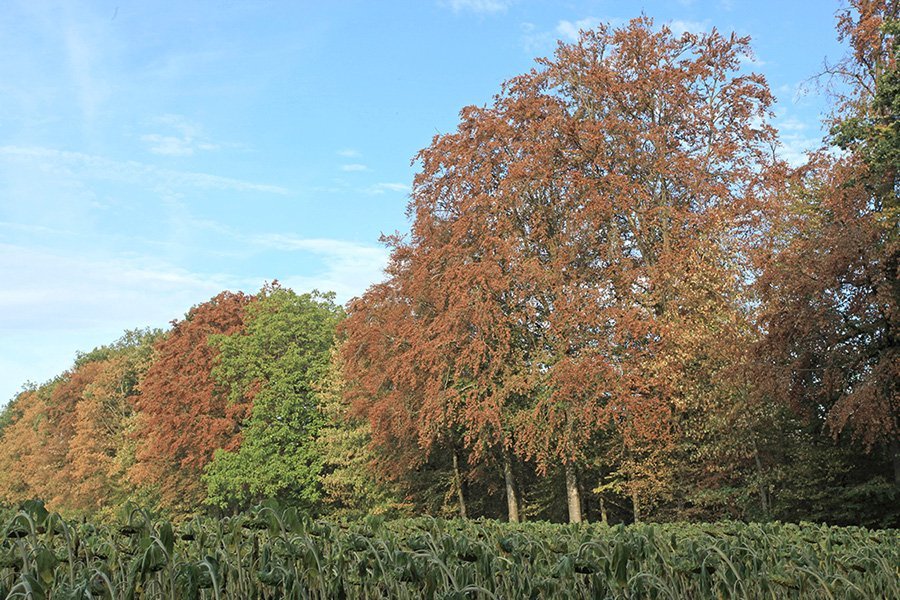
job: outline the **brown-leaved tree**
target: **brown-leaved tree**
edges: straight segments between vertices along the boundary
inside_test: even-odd
[[[692,395],[676,385],[696,351],[715,353],[691,340],[729,344],[742,328],[741,319],[719,318],[727,330],[711,336],[707,321],[690,316],[708,308],[738,311],[743,261],[765,193],[774,132],[766,123],[772,98],[762,77],[741,72],[741,58],[749,53],[748,39],[716,33],[677,35],[643,17],[616,31],[605,27],[583,33],[576,44],[560,45],[553,59],[542,59],[534,71],[508,81],[491,106],[463,108],[457,132],[438,136],[421,154],[409,210],[414,219],[410,240],[389,239],[393,252],[387,279],[350,306],[344,350],[347,379],[358,410],[369,416],[376,441],[402,440],[412,454],[411,438],[425,451],[464,444],[473,462],[493,457],[504,465],[510,519],[517,517],[516,488],[509,469],[510,453],[535,464],[539,471],[564,470],[570,521],[582,519],[578,469],[598,440],[613,439],[622,444],[628,490],[635,496],[648,476],[644,448],[666,446],[678,421],[672,417]]]

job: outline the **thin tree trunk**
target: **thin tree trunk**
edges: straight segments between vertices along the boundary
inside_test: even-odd
[[[900,486],[900,442],[895,438],[891,440],[890,449],[892,459],[895,485]]]
[[[503,467],[506,489],[506,494],[508,509],[508,518],[509,522],[518,523],[520,520],[518,503],[516,495],[515,480],[510,459],[507,451],[503,450]]]
[[[604,525],[608,525],[608,516],[606,507],[605,502],[602,496],[599,499],[601,519],[601,523]]]
[[[569,522],[572,523],[578,523],[582,522],[581,503],[574,463],[567,462],[564,468],[565,472]]]
[[[756,447],[756,443],[754,441],[754,457],[759,481],[758,482],[758,490],[762,512],[766,517],[769,513],[769,505],[767,493],[763,476],[763,469],[758,450]]]
[[[640,503],[639,496],[637,490],[632,490],[632,498],[634,517],[634,523],[640,522]]]
[[[452,456],[454,479],[454,484],[456,491],[460,518],[465,519],[467,518],[467,509],[466,505],[464,484],[459,464],[458,452],[454,449]]]

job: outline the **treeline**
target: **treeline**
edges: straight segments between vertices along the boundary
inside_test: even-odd
[[[392,252],[385,279],[341,310],[328,295],[301,294],[270,284],[253,297],[226,292],[194,308],[168,331],[136,332],[79,358],[71,372],[17,397],[0,419],[0,497],[10,502],[39,495],[63,513],[98,512],[134,501],[177,514],[236,510],[273,497],[318,514],[431,514],[581,521],[772,519],[900,526],[900,271],[898,1],[856,0],[838,18],[838,34],[850,43],[851,55],[830,70],[840,84],[828,138],[805,166],[794,170],[776,158],[777,134],[768,123],[774,101],[763,77],[745,71],[749,40],[713,33],[676,35],[642,17],[617,30],[599,27],[506,84],[490,106],[464,108],[457,131],[437,137],[420,155],[410,205],[412,234],[386,238]]]
[[[128,332],[118,341],[79,356],[71,370],[43,385],[23,392],[5,408],[0,423],[0,499],[11,503],[34,497],[45,499],[50,507],[67,515],[112,515],[127,503],[151,507],[176,516],[202,511],[231,512],[273,497],[307,510],[357,515],[401,508],[369,475],[366,427],[345,421],[339,376],[333,365],[336,326],[344,314],[329,294],[297,294],[274,283],[253,295],[225,292],[193,308],[167,331],[145,330]]]

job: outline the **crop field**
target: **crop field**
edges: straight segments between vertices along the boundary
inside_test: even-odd
[[[428,518],[388,521],[372,518],[350,524],[313,521],[292,510],[266,507],[221,520],[199,518],[178,524],[152,518],[138,509],[117,524],[73,523],[49,513],[37,502],[20,509],[3,511],[3,539],[0,545],[0,598],[82,599],[189,598],[659,598],[900,598],[900,536],[897,531],[804,524],[642,524],[609,527],[600,525],[509,524],[492,521],[445,521]]]

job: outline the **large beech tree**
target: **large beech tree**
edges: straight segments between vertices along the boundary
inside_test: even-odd
[[[748,39],[716,33],[677,35],[643,17],[616,31],[603,27],[582,34],[577,44],[560,45],[553,58],[540,60],[534,71],[508,81],[490,106],[464,108],[457,131],[437,137],[418,157],[423,167],[415,180],[409,212],[415,218],[409,240],[389,239],[393,252],[387,279],[350,306],[343,356],[351,395],[359,412],[369,416],[376,441],[414,441],[425,450],[453,447],[448,432],[455,432],[474,462],[494,455],[507,465],[512,452],[541,469],[565,470],[571,521],[581,520],[577,472],[586,452],[606,432],[620,440],[631,493],[640,490],[642,447],[665,445],[673,436],[674,416],[693,396],[679,384],[696,351],[715,354],[715,345],[732,343],[744,328],[741,318],[712,319],[723,327],[717,336],[697,314],[709,309],[739,311],[743,263],[767,183],[763,175],[772,161],[773,131],[766,123],[772,98],[762,77],[741,72],[741,59],[749,53]],[[510,517],[515,516],[515,486],[507,469]]]

